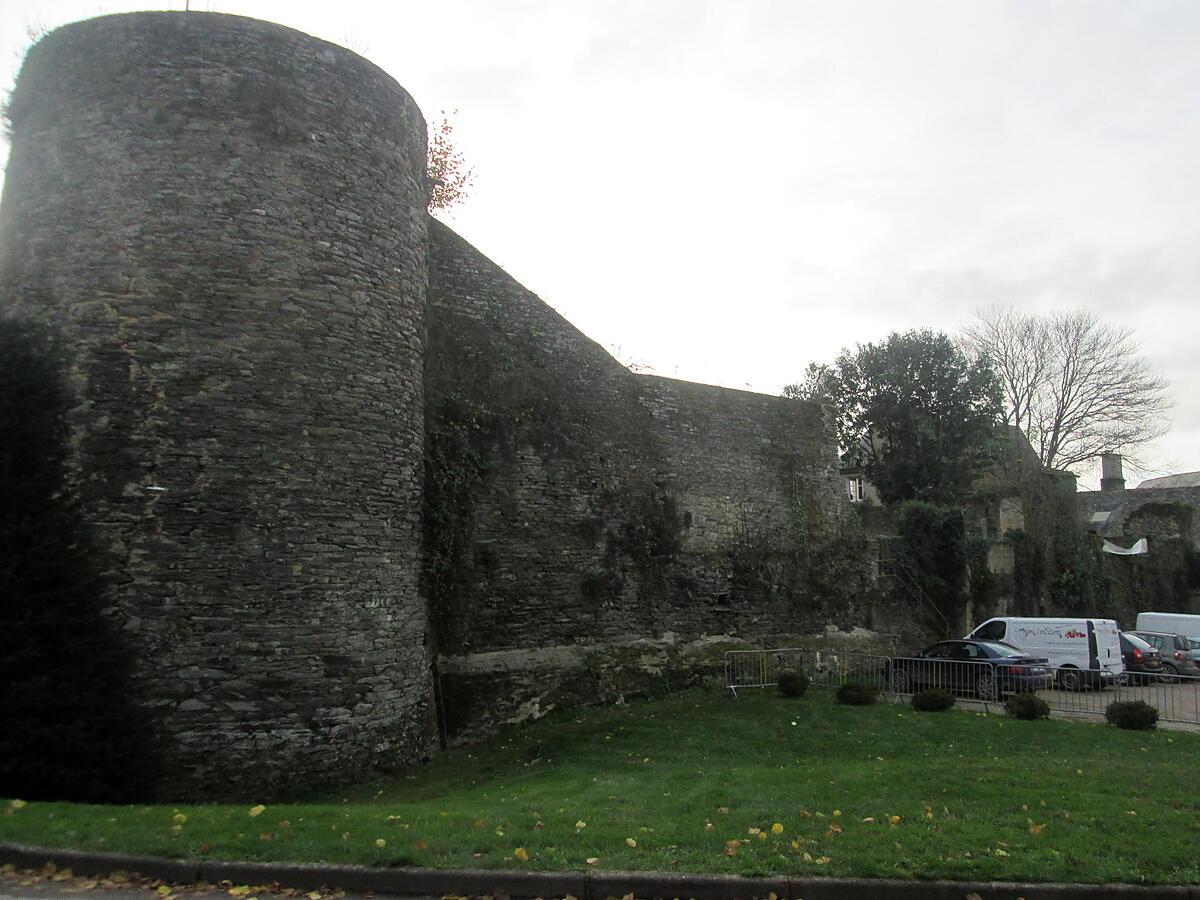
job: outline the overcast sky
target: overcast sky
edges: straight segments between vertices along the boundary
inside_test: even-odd
[[[191,7],[270,19],[348,46],[379,64],[410,91],[430,119],[456,108],[458,143],[476,170],[477,186],[448,223],[619,358],[670,376],[768,392],[801,378],[808,361],[831,359],[841,348],[918,326],[956,331],[978,306],[1001,302],[1040,311],[1083,306],[1137,330],[1147,356],[1171,382],[1176,404],[1171,433],[1145,453],[1148,474],[1200,470],[1200,6],[1196,1],[870,2],[778,0],[461,0],[321,3],[195,1]],[[5,86],[11,83],[30,28],[145,7],[136,4],[5,0],[0,13]]]

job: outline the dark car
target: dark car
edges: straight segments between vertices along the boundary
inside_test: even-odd
[[[1159,651],[1141,638],[1130,633],[1120,633],[1120,639],[1127,676],[1131,684],[1146,684],[1162,677],[1164,669]]]
[[[1034,658],[1014,646],[998,641],[952,640],[937,643],[908,658],[897,658],[893,661],[892,686],[896,693],[906,693],[926,687],[941,687],[959,694],[973,694],[985,700],[995,699],[1006,693],[1030,692],[1051,687],[1054,676],[1046,658]]]
[[[1129,633],[1148,643],[1160,653],[1164,674],[1177,677],[1183,675],[1193,676],[1200,674],[1200,662],[1196,658],[1188,638],[1184,635],[1138,630]]]

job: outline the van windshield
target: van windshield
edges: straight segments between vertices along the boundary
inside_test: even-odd
[[[993,621],[981,626],[974,634],[975,640],[990,641],[997,641],[1005,637],[1006,629],[1006,623],[1002,621]]]

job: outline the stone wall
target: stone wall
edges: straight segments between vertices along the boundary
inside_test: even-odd
[[[1125,527],[1130,518],[1141,508],[1148,505],[1160,506],[1166,504],[1200,512],[1200,487],[1172,487],[1168,488],[1142,488],[1114,491],[1096,491],[1080,492],[1077,496],[1078,513],[1086,526],[1104,538],[1124,538],[1134,533]],[[1190,518],[1188,532],[1181,536],[1189,542],[1193,549],[1200,551],[1200,514]],[[1093,521],[1096,513],[1107,514],[1101,521]],[[1145,534],[1135,534],[1139,538]]]
[[[432,222],[426,426],[429,438],[427,541],[431,607],[438,647],[438,679],[448,740],[496,721],[541,714],[553,705],[662,689],[711,672],[721,646],[825,627],[829,622],[866,625],[874,612],[867,598],[822,593],[805,577],[803,543],[828,553],[846,519],[832,436],[818,406],[773,397],[632,373],[446,226]],[[867,566],[863,553],[845,561],[858,584]]]
[[[76,348],[78,461],[87,511],[109,553],[112,612],[137,642],[140,686],[170,736],[170,796],[271,796],[366,774],[373,764],[415,758],[427,748],[431,692],[424,606],[418,590],[422,470],[426,268],[425,125],[412,99],[384,72],[347,50],[281,27],[239,17],[180,13],[140,13],[95,19],[56,30],[30,50],[11,101],[12,148],[0,213],[0,298],[16,311],[50,318]]]
[[[351,52],[281,27],[225,15],[141,13],[101,18],[55,31],[30,52],[11,103],[12,151],[0,214],[0,290],[8,311],[51,319],[75,347],[77,464],[86,510],[106,549],[111,611],[139,648],[138,686],[169,736],[170,797],[279,796],[366,776],[375,766],[409,763],[425,754],[439,722],[448,741],[563,704],[657,692],[720,672],[721,649],[749,641],[774,644],[836,625],[861,644],[861,628],[905,618],[869,589],[866,545],[842,494],[832,434],[818,407],[797,401],[633,374],[425,210],[425,123],[410,97],[389,77]]]

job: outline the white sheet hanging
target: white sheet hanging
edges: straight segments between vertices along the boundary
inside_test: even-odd
[[[1132,547],[1126,548],[1121,547],[1106,540],[1103,543],[1103,551],[1110,554],[1127,556],[1136,555],[1148,555],[1148,542],[1146,538],[1140,538]]]

